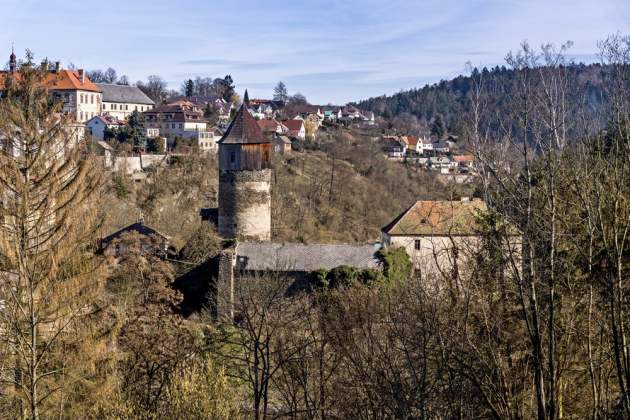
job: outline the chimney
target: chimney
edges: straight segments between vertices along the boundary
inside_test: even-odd
[[[85,81],[84,70],[83,69],[79,69],[78,72],[78,77],[80,81],[82,84],[86,82]]]
[[[43,60],[42,60],[41,64],[41,68],[43,71],[47,71],[48,69],[48,61],[49,60],[45,59]]]
[[[61,68],[61,61],[57,61],[56,63],[55,72],[56,74],[60,74]]]

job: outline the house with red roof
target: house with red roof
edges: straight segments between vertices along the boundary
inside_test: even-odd
[[[120,120],[113,116],[107,114],[95,116],[89,120],[85,124],[86,128],[89,134],[102,140],[104,139],[104,130],[107,128],[111,130],[116,130],[120,128],[125,126],[125,122]]]
[[[298,137],[304,139],[306,135],[305,130],[305,125],[303,120],[283,120],[282,123],[290,132],[292,136]]]
[[[44,60],[39,67],[49,73],[44,83],[50,84],[50,93],[59,97],[64,101],[63,112],[66,114],[75,114],[77,121],[82,122],[92,118],[101,113],[102,91],[93,83],[89,79],[86,75],[84,69],[74,70],[66,70],[62,69],[61,62],[52,63]],[[12,52],[9,62],[9,70],[4,71],[0,71],[0,91],[4,90],[5,84],[8,78],[21,78],[16,55]]]

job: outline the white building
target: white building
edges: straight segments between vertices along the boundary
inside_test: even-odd
[[[125,120],[133,111],[143,112],[155,108],[155,103],[136,86],[121,85],[104,83],[97,83],[96,85],[102,92],[102,112],[108,114],[121,120]]]

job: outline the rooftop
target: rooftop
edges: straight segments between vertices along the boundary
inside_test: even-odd
[[[271,143],[270,139],[264,134],[254,117],[247,111],[248,96],[246,91],[244,102],[226,131],[224,137],[217,143],[222,144],[254,144]]]
[[[137,87],[133,86],[115,84],[101,83],[94,84],[103,91],[102,100],[104,102],[133,103],[142,104],[155,105],[154,101],[152,100]]]
[[[236,268],[242,270],[272,270],[308,272],[317,269],[331,269],[341,265],[346,265],[362,269],[379,267],[380,263],[377,253],[380,247],[370,244],[357,245],[339,244],[285,244],[263,243],[239,243],[236,248]]]
[[[477,233],[479,228],[476,222],[478,214],[487,211],[487,205],[482,200],[473,200],[471,201],[418,201],[381,230],[385,233],[391,235],[473,235]]]

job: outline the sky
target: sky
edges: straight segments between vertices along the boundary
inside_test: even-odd
[[[283,80],[291,94],[301,92],[313,104],[342,104],[431,84],[466,73],[466,62],[482,67],[502,66],[507,52],[517,51],[524,39],[538,51],[544,42],[559,46],[570,40],[574,44],[567,54],[577,62],[597,62],[597,42],[614,33],[630,34],[630,2],[626,0],[369,0],[355,1],[278,0],[271,2],[256,0],[132,0],[115,4],[91,0],[0,0],[0,54],[6,54],[6,64],[13,44],[18,58],[24,58],[26,48],[34,52],[36,60],[61,61],[64,68],[71,62],[85,70],[115,68],[119,76],[126,75],[133,81],[146,81],[149,75],[159,75],[167,81],[170,89],[178,89],[184,80],[198,76],[215,78],[231,75],[240,95],[248,88],[250,98],[272,98],[275,84]]]

